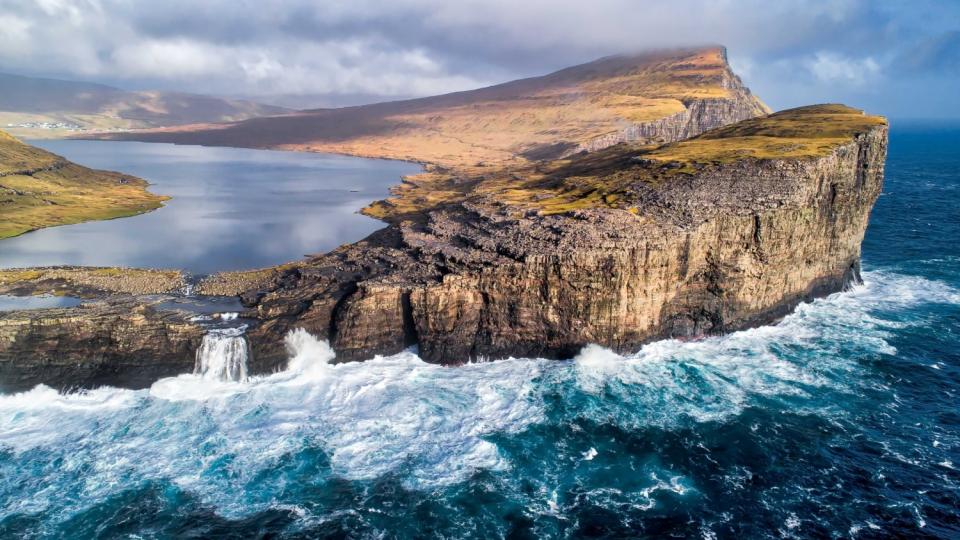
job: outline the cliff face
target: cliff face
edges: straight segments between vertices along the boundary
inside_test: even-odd
[[[873,203],[881,192],[887,133],[885,122],[858,115],[866,120],[840,139],[830,126],[809,126],[826,134],[824,146],[804,137],[785,137],[774,143],[776,148],[807,148],[811,155],[780,159],[738,159],[701,165],[693,174],[668,172],[690,164],[663,162],[624,150],[610,151],[616,164],[626,159],[638,164],[633,179],[617,192],[626,209],[598,203],[564,215],[545,215],[502,202],[504,198],[485,195],[427,212],[427,220],[403,222],[368,239],[280,274],[266,290],[249,291],[244,298],[264,324],[252,334],[255,354],[268,357],[282,353],[275,337],[298,326],[330,340],[342,361],[399,351],[415,342],[426,361],[455,364],[474,359],[519,356],[569,357],[587,343],[598,343],[624,352],[661,337],[692,337],[725,332],[775,320],[801,301],[838,291],[859,278],[860,245]],[[760,136],[770,126],[760,125],[741,141]],[[813,122],[825,109],[802,112]],[[713,139],[697,142],[716,151]],[[590,171],[570,164],[580,177]]]
[[[138,388],[148,386],[158,378],[191,372],[194,364],[194,353],[202,340],[204,330],[189,320],[191,313],[160,311],[131,300],[108,303],[96,303],[75,308],[38,310],[27,312],[0,312],[0,392],[21,391],[41,383],[64,389],[108,385]]]
[[[766,114],[770,112],[760,101],[755,98],[736,75],[729,71],[721,73],[721,86],[728,91],[728,97],[711,99],[687,99],[683,101],[684,109],[667,117],[647,122],[631,124],[619,131],[600,136],[578,144],[571,154],[581,151],[592,152],[624,142],[637,142],[643,144],[659,144],[687,139],[709,130]]]
[[[268,271],[241,272],[209,281],[211,288],[238,290],[252,324],[248,337],[253,353],[252,374],[271,371],[287,360],[282,338],[292,329],[303,328],[331,342],[339,361],[362,360],[417,345],[424,360],[445,364],[514,356],[569,357],[591,342],[625,352],[662,337],[699,337],[770,322],[789,312],[799,302],[838,291],[859,279],[860,246],[872,207],[881,190],[887,142],[886,121],[840,105],[807,107],[743,121],[683,141],[659,146],[623,143],[545,163],[514,164],[476,174],[435,169],[426,183],[409,185],[375,207],[391,224],[366,239],[324,255]],[[185,315],[119,301],[72,309],[9,313],[0,316],[0,380],[8,390],[42,382],[59,386],[106,384],[141,387],[162,376],[190,372],[203,331]]]

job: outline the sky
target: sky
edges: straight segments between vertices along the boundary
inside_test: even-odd
[[[249,97],[298,107],[343,105],[465,90],[541,74],[608,55],[669,47],[717,44],[727,45],[732,67],[763,100],[776,110],[812,103],[841,102],[897,118],[960,117],[960,0],[570,0],[27,0],[0,0],[0,72],[101,82],[133,90],[154,89]]]

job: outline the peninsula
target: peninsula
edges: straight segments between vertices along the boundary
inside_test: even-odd
[[[93,170],[76,164],[54,154],[27,144],[0,130],[0,239],[13,236],[44,227],[131,216],[159,208],[167,198],[147,191],[147,182],[134,176],[108,171]]]

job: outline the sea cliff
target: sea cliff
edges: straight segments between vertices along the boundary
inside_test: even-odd
[[[885,121],[842,106],[820,106],[789,111],[657,152],[624,145],[571,160],[521,186],[528,192],[524,203],[510,203],[518,183],[425,211],[423,220],[404,220],[363,241],[278,273],[271,282],[242,293],[252,315],[264,321],[251,335],[255,354],[268,357],[283,354],[276,337],[297,326],[330,340],[340,360],[355,360],[398,351],[415,343],[426,361],[453,364],[480,359],[514,356],[569,357],[589,342],[627,352],[650,340],[669,337],[691,338],[735,330],[776,320],[802,301],[838,291],[859,280],[860,245],[872,206],[881,191],[887,136]],[[751,151],[795,152],[796,157],[748,157]],[[588,193],[577,191],[582,184],[601,186]],[[558,197],[569,211],[555,214]],[[563,200],[567,188],[578,195]]]

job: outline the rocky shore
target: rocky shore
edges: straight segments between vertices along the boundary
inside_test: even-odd
[[[0,295],[20,296],[41,295],[71,296],[81,298],[100,298],[114,294],[140,295],[173,293],[183,291],[188,285],[187,275],[177,270],[138,269],[134,268],[58,266],[59,267],[40,267],[13,269],[0,269]]]

